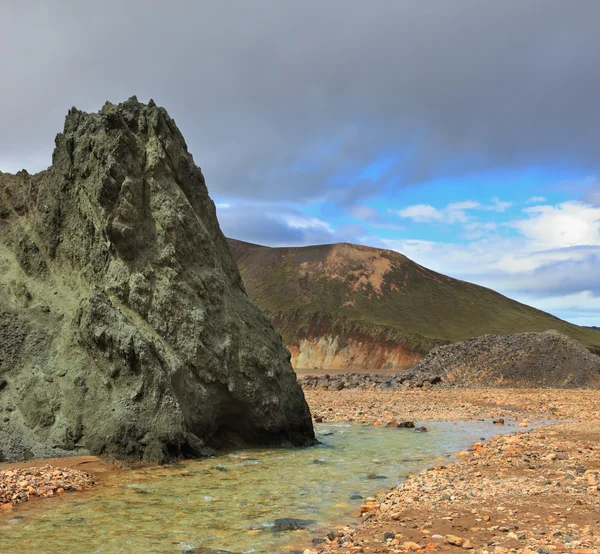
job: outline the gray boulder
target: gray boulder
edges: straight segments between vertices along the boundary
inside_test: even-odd
[[[0,461],[89,453],[122,459],[160,462],[211,453],[210,447],[239,443],[308,445],[315,442],[310,413],[289,361],[290,357],[268,320],[249,300],[221,230],[203,178],[173,120],[153,102],[143,105],[134,97],[121,105],[106,104],[98,114],[88,114],[73,108],[67,116],[63,133],[57,135],[52,167],[34,176],[22,171],[15,175],[0,173],[0,421]]]

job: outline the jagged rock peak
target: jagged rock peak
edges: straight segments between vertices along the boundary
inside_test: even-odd
[[[0,415],[6,420],[0,428],[0,458],[10,459],[71,454],[82,451],[129,459],[164,460],[207,452],[207,447],[230,442],[309,444],[314,438],[309,411],[280,339],[262,313],[248,301],[237,269],[221,231],[200,169],[196,166],[173,119],[152,101],[146,106],[133,97],[120,105],[105,104],[99,113],[88,114],[73,108],[66,117],[64,131],[57,135],[52,167],[38,174],[0,175],[0,384]]]

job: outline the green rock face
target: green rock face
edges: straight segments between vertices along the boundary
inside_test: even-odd
[[[307,445],[315,441],[310,414],[282,341],[263,314],[249,302],[238,271],[221,231],[202,176],[172,118],[152,102],[145,106],[133,98],[120,105],[106,104],[97,115],[71,110],[66,119],[64,133],[57,135],[52,167],[38,175],[0,173],[0,384],[0,459],[11,460],[89,452],[122,459],[160,461],[209,453],[211,446],[242,443]]]

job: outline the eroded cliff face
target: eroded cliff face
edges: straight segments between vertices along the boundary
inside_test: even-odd
[[[334,337],[330,335],[309,339],[301,339],[298,345],[292,344],[287,344],[292,356],[291,361],[294,369],[369,370],[375,369],[396,370],[402,370],[413,366],[423,358],[422,354],[411,352],[404,346],[387,342],[380,342],[366,338],[362,340],[351,338],[344,340],[339,336]]]
[[[97,115],[70,110],[62,134],[57,135],[52,167],[39,174],[0,175],[0,460],[72,454],[81,451],[127,459],[160,461],[208,453],[207,446],[230,442],[310,444],[314,439],[310,414],[281,340],[263,314],[248,301],[239,273],[221,231],[200,170],[195,164],[178,129],[164,109],[132,99],[118,106],[107,103]]]
[[[413,335],[408,335],[390,328],[320,313],[306,314],[299,310],[280,312],[267,312],[267,316],[271,318],[275,329],[282,334],[284,342],[291,353],[291,361],[294,368],[301,370],[309,369],[375,371],[380,370],[402,370],[412,367],[422,359],[426,351],[431,349],[432,345],[429,340]]]

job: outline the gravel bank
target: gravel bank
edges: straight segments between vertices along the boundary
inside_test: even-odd
[[[393,419],[421,421],[478,419],[491,417],[519,422],[513,435],[496,436],[492,440],[475,444],[468,450],[457,454],[457,462],[412,475],[401,485],[365,500],[358,515],[363,522],[355,526],[335,529],[305,550],[305,554],[336,552],[395,553],[417,551],[540,554],[571,552],[578,554],[595,554],[600,552],[600,396],[595,390],[472,390],[468,391],[409,391],[402,393],[343,391],[337,392],[307,391],[307,396],[315,417],[330,421],[350,421],[381,425]],[[580,420],[527,431],[529,417]]]
[[[8,469],[0,472],[0,510],[10,509],[15,505],[29,500],[35,497],[45,498],[50,497],[70,491],[82,491],[94,484],[93,477],[89,474],[75,469],[59,468],[48,465],[38,467]]]

